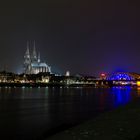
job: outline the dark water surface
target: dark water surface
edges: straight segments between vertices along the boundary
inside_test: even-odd
[[[105,88],[67,88],[49,87],[47,88],[0,88],[0,135],[1,139],[26,140],[41,140],[52,134],[57,132],[61,130],[75,125],[89,119],[93,118],[103,112],[111,110],[116,108],[121,105],[124,105],[138,97],[140,94],[140,89],[133,89],[129,87]]]

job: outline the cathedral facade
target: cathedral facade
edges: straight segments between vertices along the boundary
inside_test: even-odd
[[[40,56],[39,52],[37,56],[35,45],[35,41],[34,40],[33,51],[30,55],[29,44],[27,41],[27,49],[24,56],[24,73],[27,74],[37,74],[41,72],[50,72],[51,74],[51,67],[46,64],[45,62],[41,62],[40,57]]]

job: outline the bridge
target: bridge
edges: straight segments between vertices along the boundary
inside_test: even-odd
[[[126,86],[124,85],[128,86],[126,85],[135,86],[140,86],[140,74],[129,72],[115,72],[111,74],[110,74],[107,76],[106,77],[103,81],[104,82],[102,82],[104,86],[107,82],[109,86]]]
[[[135,86],[140,86],[140,74],[129,72],[118,72],[111,74],[107,77],[107,81],[108,80],[112,81],[112,85],[113,85],[126,86],[124,85],[128,86],[126,85]]]
[[[116,72],[112,74],[109,75],[109,77],[108,75],[106,79],[109,80],[122,81],[135,81],[140,80],[140,74],[128,72]]]

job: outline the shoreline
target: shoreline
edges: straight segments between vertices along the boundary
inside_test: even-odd
[[[124,85],[109,85],[111,86],[105,85],[98,85],[98,86],[94,84],[71,84],[57,83],[0,83],[0,87],[19,87],[23,88],[30,87],[28,88],[33,87],[31,88],[38,87],[61,87],[59,88],[66,87],[84,87],[82,88],[86,87],[99,88],[106,88],[119,87],[123,87],[121,88],[126,87],[137,88],[140,86]]]
[[[116,109],[112,111],[106,112],[101,114],[95,118],[87,121],[74,127],[68,129],[58,133],[52,136],[46,138],[46,140],[59,140],[57,139],[66,140],[79,140],[77,139],[84,140],[89,140],[93,139],[98,140],[107,140],[105,139],[112,140],[129,140],[127,139],[135,140],[135,138],[138,139],[140,138],[140,127],[139,129],[140,121],[140,98],[138,98],[124,106],[119,107]]]
[[[95,87],[95,85],[93,84],[72,84],[70,85],[58,83],[0,83],[0,87]]]

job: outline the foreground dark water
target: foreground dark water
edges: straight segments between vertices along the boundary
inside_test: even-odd
[[[138,97],[140,94],[140,89],[133,89],[129,87],[117,88],[62,88],[54,87],[56,88],[49,87],[51,88],[0,88],[0,136],[2,139],[25,140],[40,140],[44,139],[50,135],[67,128],[75,125],[84,121],[95,117],[101,113],[107,111],[115,109],[119,106],[124,105]]]

